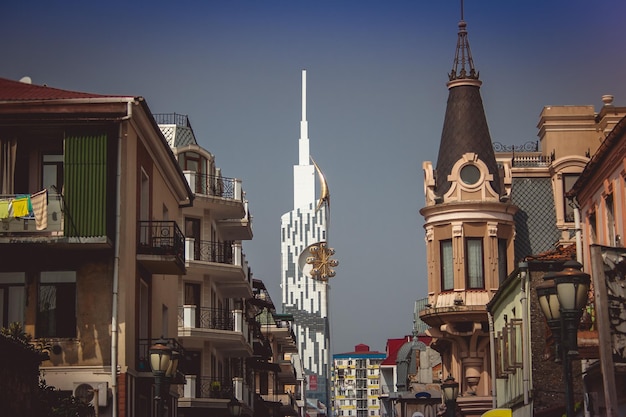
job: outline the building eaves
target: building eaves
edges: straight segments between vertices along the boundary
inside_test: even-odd
[[[90,93],[72,91],[26,83],[18,81],[11,80],[4,78],[0,78],[0,101],[31,101],[54,100],[72,99],[101,98],[126,97],[128,96],[110,95],[105,95]]]

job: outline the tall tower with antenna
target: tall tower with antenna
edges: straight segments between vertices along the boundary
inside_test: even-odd
[[[338,262],[331,257],[335,251],[327,247],[330,206],[328,187],[322,172],[309,154],[308,123],[306,119],[306,70],[302,70],[302,119],[300,123],[299,155],[298,164],[293,166],[294,188],[293,209],[281,216],[281,275],[282,307],[283,313],[294,315],[294,329],[300,354],[308,380],[306,398],[319,400],[330,410],[329,397],[330,355],[330,332],[328,303],[329,293],[328,279],[335,275],[333,268]],[[320,182],[320,198],[315,198],[316,171]]]

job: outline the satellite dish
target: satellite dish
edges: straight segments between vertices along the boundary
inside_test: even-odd
[[[32,80],[31,77],[27,76],[23,76],[19,81],[23,83],[30,84],[32,84]]]

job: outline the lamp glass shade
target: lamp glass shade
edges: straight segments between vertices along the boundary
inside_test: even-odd
[[[590,283],[590,275],[582,272],[582,264],[576,261],[571,260],[564,263],[564,270],[555,274],[555,280],[557,288],[557,293],[563,311],[581,310],[586,305],[588,292]]]
[[[588,296],[589,283],[589,279],[585,280],[583,276],[570,276],[561,276],[556,278],[557,293],[562,310],[581,310],[586,304]]]
[[[536,286],[536,290],[540,306],[543,313],[548,320],[558,320],[560,317],[560,305],[556,287],[553,280],[548,280]]]
[[[172,377],[176,375],[179,360],[180,356],[179,352],[175,351],[171,351],[171,360],[169,365],[165,374],[168,377]]]
[[[441,387],[442,387],[442,391],[443,395],[445,401],[455,401],[458,396],[459,385],[452,376],[449,376],[444,382]]]
[[[234,417],[237,417],[241,415],[242,408],[241,404],[237,399],[233,398],[229,401],[229,402],[227,406],[229,411],[229,414]]]
[[[150,357],[150,361],[151,367],[153,372],[159,372],[166,373],[171,363],[171,349],[164,343],[157,341],[155,345],[151,346],[149,351]]]

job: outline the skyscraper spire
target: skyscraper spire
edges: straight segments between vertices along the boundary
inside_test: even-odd
[[[294,165],[294,209],[308,207],[310,204],[315,202],[315,167],[311,164],[310,157],[308,131],[308,123],[306,119],[306,70],[302,70],[302,119],[300,123],[300,138],[298,142],[299,156],[298,165]]]
[[[306,70],[302,70],[302,113],[300,125],[299,153],[299,165],[309,165],[309,148],[308,127],[308,123],[306,119]]]

